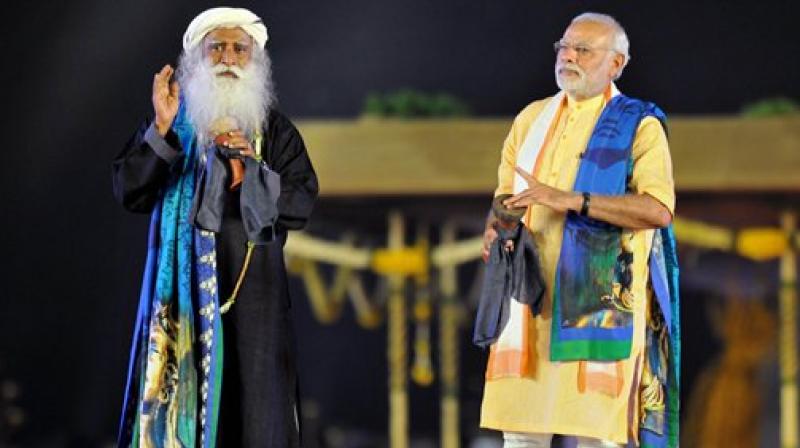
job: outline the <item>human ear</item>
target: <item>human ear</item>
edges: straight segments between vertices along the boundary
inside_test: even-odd
[[[611,72],[612,78],[618,77],[622,69],[624,68],[625,58],[626,57],[621,54],[615,52],[613,58],[611,62]]]

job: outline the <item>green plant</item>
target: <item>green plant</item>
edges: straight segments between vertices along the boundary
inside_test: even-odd
[[[428,94],[410,89],[405,89],[385,94],[370,93],[365,100],[363,108],[363,114],[369,116],[408,118],[431,117],[460,117],[469,115],[469,109],[464,102],[452,95],[441,93]]]
[[[762,117],[783,115],[800,113],[800,107],[797,102],[789,98],[782,97],[764,99],[747,105],[742,110],[742,115],[748,117]]]

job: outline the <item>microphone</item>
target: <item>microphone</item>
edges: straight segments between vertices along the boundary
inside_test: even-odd
[[[222,117],[212,121],[210,129],[211,133],[214,137],[214,142],[228,158],[229,163],[231,170],[231,183],[229,187],[230,192],[238,189],[243,181],[244,173],[244,165],[242,161],[234,157],[232,153],[235,153],[239,151],[232,151],[223,146],[227,136],[227,133],[235,130],[239,128],[238,123],[234,117]]]

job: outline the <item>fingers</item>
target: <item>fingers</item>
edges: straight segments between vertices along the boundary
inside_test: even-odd
[[[485,230],[483,237],[483,243],[482,252],[484,257],[488,257],[490,247],[495,240],[498,236],[497,231],[492,227],[490,227]]]
[[[229,149],[238,150],[242,156],[255,157],[255,152],[252,147],[250,141],[245,136],[243,132],[239,130],[235,130],[223,134],[216,139],[215,140],[216,143]]]
[[[233,136],[223,141],[223,145],[229,148],[236,149],[250,149],[250,142],[246,138],[239,136]]]
[[[520,201],[529,196],[530,192],[530,189],[527,189],[510,197],[503,201],[503,205],[504,205],[508,208],[514,208],[516,203]]]
[[[238,130],[226,131],[221,133],[216,136],[223,142],[234,141],[247,140],[246,135],[242,131],[237,129]]]
[[[243,131],[237,129],[232,131],[226,132],[223,135],[224,143],[230,147],[240,148],[245,147],[249,147],[250,143]]]
[[[170,66],[172,65],[166,64],[157,74],[157,75],[160,79],[167,80],[173,75],[174,71],[174,69]]]
[[[529,189],[527,189],[522,192],[515,195],[503,201],[504,205],[509,208],[518,208],[527,207],[534,204],[539,203],[536,199],[536,191]]]
[[[240,150],[240,152],[241,156],[250,157],[255,157],[255,153],[252,149],[248,148],[246,149],[244,149]]]
[[[154,75],[153,82],[153,90],[156,91],[166,89],[169,85],[169,81],[173,74],[175,70],[169,65],[165,65],[161,70]]]
[[[529,185],[539,184],[538,183],[538,181],[530,174],[520,167],[516,165],[515,170],[523,179],[527,181]]]
[[[154,75],[154,82],[163,83],[165,84],[169,80],[173,73],[173,68],[169,65],[165,65],[161,70]]]

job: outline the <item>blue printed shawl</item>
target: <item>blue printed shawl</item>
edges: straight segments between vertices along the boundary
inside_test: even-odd
[[[182,106],[172,128],[179,137],[185,156],[169,181],[152,213],[148,242],[148,250],[128,371],[128,377],[118,440],[118,447],[141,446],[214,447],[216,440],[219,395],[221,386],[222,332],[217,284],[215,244],[214,233],[193,227],[189,219],[195,190],[198,150],[193,128],[188,121],[185,110]]]
[[[632,298],[631,294],[633,253],[619,227],[570,212],[566,219],[553,296],[552,338],[550,356],[553,361],[572,361],[576,360],[609,361],[624,359],[630,357],[633,333]],[[678,267],[674,234],[671,227],[656,230],[650,255],[650,280],[658,306],[652,307],[646,338],[646,357],[640,369],[646,377],[650,390],[645,392],[666,399],[642,399],[643,416],[640,424],[640,440],[643,447],[676,447],[678,443],[678,394],[680,358]],[[619,95],[610,100],[600,116],[583,156],[573,190],[601,195],[622,195],[626,192],[633,165],[631,155],[632,145],[639,123],[647,116],[657,117],[666,130],[666,117],[656,105]]]

